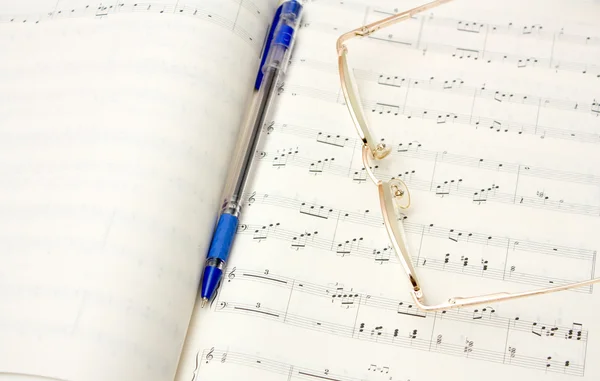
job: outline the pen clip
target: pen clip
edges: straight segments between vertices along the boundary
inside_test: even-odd
[[[262,70],[266,61],[271,45],[274,33],[276,28],[279,23],[280,18],[282,9],[284,4],[281,4],[277,9],[268,33],[267,38],[264,45],[261,60],[258,71],[257,77],[255,81],[255,88],[257,91],[260,87],[264,74]]]
[[[286,63],[281,60],[289,58],[285,51],[290,51],[294,41],[293,35],[299,27],[303,6],[298,0],[286,0],[281,3],[276,12],[266,40],[255,84],[255,89],[259,90],[262,83],[265,68],[276,61],[280,62],[279,68],[285,71]],[[278,47],[273,51],[274,45]]]

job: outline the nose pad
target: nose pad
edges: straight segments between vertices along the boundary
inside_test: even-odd
[[[391,147],[386,147],[388,146],[384,143],[378,143],[373,153],[374,158],[378,160],[380,160],[386,157],[391,151]]]
[[[388,182],[393,198],[393,202],[395,207],[401,209],[407,209],[410,205],[410,194],[408,188],[404,182],[398,179],[393,179]]]

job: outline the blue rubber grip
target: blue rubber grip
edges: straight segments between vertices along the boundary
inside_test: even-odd
[[[230,214],[222,214],[218,222],[211,244],[207,258],[218,258],[225,262],[226,262],[228,257],[238,224],[239,218]]]

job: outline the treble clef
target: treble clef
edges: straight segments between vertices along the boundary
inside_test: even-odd
[[[206,363],[209,363],[213,358],[214,347],[212,347],[205,357],[206,361]]]
[[[230,273],[228,275],[229,282],[234,279],[235,279],[236,275],[235,273],[236,269],[236,267],[234,267]]]
[[[269,125],[268,125],[266,129],[268,135],[269,134],[274,130],[275,121],[271,121]]]
[[[248,204],[251,205],[256,201],[255,197],[256,195],[256,191],[254,191],[250,196],[248,200]]]

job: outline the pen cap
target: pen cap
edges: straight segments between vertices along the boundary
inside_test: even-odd
[[[273,37],[267,58],[262,70],[266,71],[269,67],[278,68],[284,73],[289,63],[290,56],[296,36],[296,33],[300,25],[303,10],[303,6],[298,0],[287,0],[282,5],[279,20],[275,29]]]

